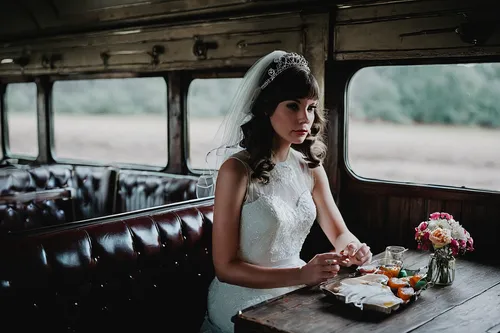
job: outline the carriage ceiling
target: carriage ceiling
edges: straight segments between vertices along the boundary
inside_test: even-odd
[[[62,32],[82,32],[93,31],[105,28],[120,28],[139,24],[172,22],[176,20],[189,18],[202,19],[222,13],[232,13],[237,14],[241,11],[259,13],[274,11],[292,10],[294,6],[322,6],[326,5],[353,6],[378,3],[397,2],[413,2],[417,0],[325,0],[233,0],[81,0],[77,1],[59,0],[1,0],[0,5],[0,42],[5,43],[51,35]]]

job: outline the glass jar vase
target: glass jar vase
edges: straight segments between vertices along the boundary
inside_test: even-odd
[[[434,285],[439,285],[444,286],[451,285],[454,281],[455,277],[456,265],[456,259],[452,256],[443,256],[436,253],[430,254],[430,259],[427,273],[429,282]]]

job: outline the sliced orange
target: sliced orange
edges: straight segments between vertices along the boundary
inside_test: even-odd
[[[409,300],[414,294],[415,292],[413,288],[411,287],[400,287],[399,289],[398,287],[397,295],[398,297],[405,301]]]
[[[411,286],[414,288],[418,281],[419,282],[422,278],[422,276],[418,274],[411,276],[409,280]]]
[[[387,283],[390,288],[396,289],[409,286],[409,284],[407,280],[401,278],[397,278],[393,277],[389,279],[388,283]]]

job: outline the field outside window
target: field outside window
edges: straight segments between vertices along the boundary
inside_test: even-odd
[[[500,63],[470,64],[369,67],[356,72],[350,82],[347,91],[347,160],[352,172],[361,177],[373,179],[422,184],[444,185],[448,186],[500,191],[500,148],[500,104],[498,98],[500,91]]]
[[[17,156],[23,156],[36,158],[38,154],[38,141],[37,137],[38,133],[37,122],[37,108],[36,104],[37,100],[36,96],[37,92],[36,84],[32,82],[28,83],[12,83],[7,85],[5,95],[5,107],[7,119],[8,133],[8,146],[12,155]]]
[[[166,166],[168,153],[167,118],[167,88],[164,78],[158,77],[142,78],[104,79],[60,81],[55,82],[53,89],[54,131],[54,142],[56,158],[78,160],[111,164],[119,163],[159,166]]]
[[[220,133],[219,128],[227,112],[242,78],[217,78],[215,79],[194,79],[189,86],[187,103],[188,121],[189,153],[189,164],[191,169],[213,169],[216,167],[215,154],[206,155],[212,150],[217,147],[220,139]]]

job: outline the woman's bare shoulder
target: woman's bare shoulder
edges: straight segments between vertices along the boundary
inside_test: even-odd
[[[226,181],[238,182],[243,181],[246,183],[248,175],[247,168],[242,161],[236,158],[228,158],[221,166],[218,172],[218,179],[222,179]]]

